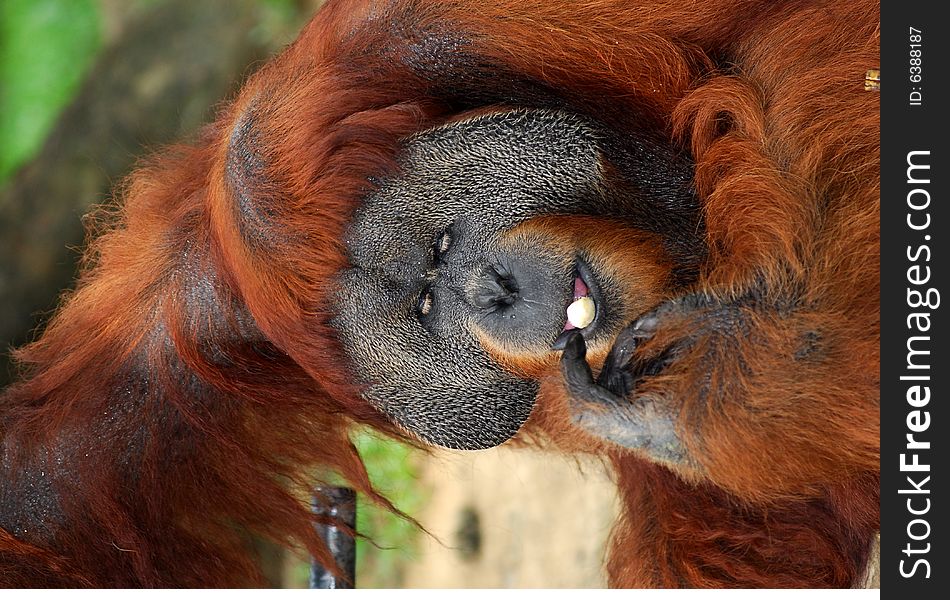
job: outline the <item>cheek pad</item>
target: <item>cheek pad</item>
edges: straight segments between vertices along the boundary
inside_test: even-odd
[[[341,340],[350,370],[364,386],[364,397],[390,419],[418,438],[428,443],[456,449],[485,449],[502,443],[514,436],[531,413],[538,389],[537,382],[517,378],[501,370],[477,343],[472,333],[461,326],[446,335],[434,335],[424,329],[412,313],[395,304],[392,291],[371,270],[351,269],[340,275],[337,287],[336,317],[330,321]]]

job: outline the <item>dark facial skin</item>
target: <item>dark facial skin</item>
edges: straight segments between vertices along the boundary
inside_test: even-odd
[[[355,216],[346,241],[352,267],[342,272],[337,283],[338,316],[334,322],[361,383],[367,384],[367,398],[407,430],[428,442],[452,448],[475,449],[496,446],[513,436],[531,413],[538,389],[538,381],[506,371],[485,349],[489,347],[510,355],[548,353],[565,328],[565,308],[573,301],[576,276],[583,277],[597,303],[596,321],[582,332],[588,343],[608,343],[624,324],[617,318],[624,302],[622,288],[585,249],[546,239],[542,229],[511,233],[521,222],[548,215],[593,215],[624,219],[643,228],[649,196],[614,175],[642,149],[638,141],[632,152],[612,150],[610,136],[586,119],[569,113],[537,110],[489,113],[421,133],[406,141],[400,174],[369,195]],[[681,198],[662,201],[683,203],[685,213],[693,200],[685,184],[688,169],[666,155],[664,162],[682,189]],[[663,153],[650,148],[649,154],[659,158]]]

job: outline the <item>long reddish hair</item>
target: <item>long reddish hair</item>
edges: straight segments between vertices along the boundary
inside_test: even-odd
[[[38,341],[16,352],[24,376],[0,396],[3,466],[13,503],[12,531],[0,531],[0,581],[7,585],[236,586],[261,583],[249,541],[250,533],[305,548],[329,562],[302,496],[319,473],[336,472],[376,499],[348,433],[353,424],[366,424],[399,438],[404,436],[358,397],[330,326],[327,300],[335,273],[346,263],[342,235],[354,208],[375,180],[392,171],[400,138],[471,108],[501,103],[567,106],[596,113],[616,128],[646,126],[671,137],[693,153],[711,239],[717,239],[706,277],[717,286],[738,287],[750,277],[780,276],[806,268],[800,257],[817,250],[806,232],[814,231],[816,196],[841,199],[876,194],[876,104],[870,94],[826,109],[814,105],[832,82],[852,96],[859,85],[839,75],[873,66],[877,51],[876,3],[745,2],[484,0],[479,2],[330,0],[290,47],[259,71],[193,145],[168,148],[139,167],[118,193],[119,201],[88,248],[81,278]],[[828,572],[806,568],[770,575],[765,563],[779,558],[764,552],[750,575],[737,564],[711,564],[721,535],[740,552],[755,546],[758,534],[737,522],[733,510],[714,525],[662,520],[682,509],[698,491],[666,471],[626,457],[617,459],[621,486],[631,503],[650,500],[664,536],[636,540],[651,525],[628,514],[610,562],[615,585],[842,585],[861,562],[857,545],[826,550],[824,529],[851,517],[873,530],[877,513],[850,498],[874,498],[873,482],[817,500],[831,518],[787,529],[789,540],[839,566]],[[869,423],[857,433],[860,444],[873,446],[877,416],[855,403],[853,419]],[[729,489],[758,501],[775,501],[741,476]],[[871,236],[876,225],[869,214],[856,210],[853,237]],[[703,553],[689,558],[675,542],[702,535]],[[700,491],[705,507],[732,502],[717,488]],[[869,265],[845,271],[857,286],[876,274]],[[863,369],[877,356],[869,343],[854,349]],[[773,530],[816,511],[808,508],[775,522]],[[871,467],[863,450],[848,467],[861,472]],[[656,495],[640,498],[644,481]],[[808,488],[795,480],[789,493]],[[861,316],[874,321],[870,303]]]

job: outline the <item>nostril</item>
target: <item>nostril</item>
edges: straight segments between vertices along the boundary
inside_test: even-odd
[[[483,278],[479,283],[474,298],[475,305],[480,308],[486,309],[495,307],[499,303],[499,299],[507,293],[499,283],[492,278]]]
[[[510,306],[514,304],[517,299],[517,294],[510,292],[496,298],[497,304],[505,306]]]
[[[517,284],[513,279],[502,279],[499,283],[506,293],[510,295],[516,295],[519,291]]]
[[[497,303],[497,294],[496,294],[484,289],[479,289],[474,295],[473,302],[478,308],[487,309],[494,307]]]
[[[479,282],[473,298],[473,303],[478,307],[484,309],[495,308],[501,306],[511,306],[517,301],[519,289],[517,283],[507,270],[500,266],[487,266]]]
[[[517,281],[512,273],[505,267],[499,264],[500,265],[491,265],[488,270],[489,276],[509,294],[514,294],[518,293],[519,289]]]

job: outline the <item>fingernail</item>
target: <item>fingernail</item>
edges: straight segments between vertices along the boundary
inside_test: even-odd
[[[563,351],[571,334],[575,332],[575,330],[565,330],[558,336],[550,348],[555,351]]]

